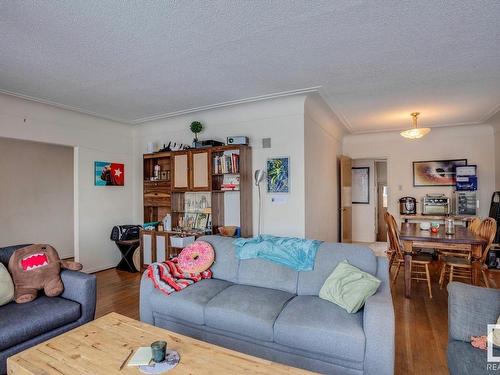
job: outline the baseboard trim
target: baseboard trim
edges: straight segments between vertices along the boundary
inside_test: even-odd
[[[107,270],[109,269],[116,268],[116,264],[111,264],[113,265],[108,265],[102,266],[86,269],[84,268],[82,271],[89,274]]]

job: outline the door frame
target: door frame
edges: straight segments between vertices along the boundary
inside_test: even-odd
[[[357,160],[366,160],[373,161],[375,166],[376,162],[385,161],[387,168],[387,186],[388,204],[387,211],[391,212],[391,197],[392,193],[390,186],[391,177],[390,166],[390,156],[373,156],[361,154],[359,155],[348,156],[354,161]],[[375,208],[373,213],[375,221],[373,231],[374,229],[374,239],[376,242],[377,236],[377,205],[375,200],[374,204]],[[376,167],[374,170],[370,172],[373,176],[373,179],[369,179],[374,182],[375,188],[375,199],[378,199],[377,192],[376,193],[377,184]],[[352,228],[354,229],[354,225]]]
[[[388,212],[389,210],[389,205],[388,170],[388,163],[387,159],[375,159],[374,161],[375,169],[374,173],[375,183],[376,202],[375,207],[375,238],[376,242],[387,242],[387,229],[382,219],[382,225],[385,229],[385,232],[383,236],[386,240],[379,240],[379,231],[381,220],[381,216],[379,212],[379,204],[381,208],[384,203],[380,204],[380,199],[383,199],[383,192],[381,196],[379,191],[380,185],[378,177],[378,170],[377,163],[385,163],[386,169],[386,174],[385,185],[387,188],[387,206],[385,211]]]
[[[339,231],[338,236],[338,242],[352,243],[352,197],[351,193],[352,183],[352,158],[346,155],[341,155],[338,157],[339,195],[339,223],[338,227]],[[349,169],[347,175],[345,175],[345,169]]]

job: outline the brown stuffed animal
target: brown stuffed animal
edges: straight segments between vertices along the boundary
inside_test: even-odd
[[[64,289],[60,274],[61,267],[77,271],[82,269],[82,265],[76,262],[62,261],[59,257],[57,251],[49,245],[35,244],[18,249],[14,252],[9,261],[8,268],[12,276],[15,287],[15,299],[16,303],[25,303],[34,300],[37,296],[38,291],[43,289],[45,294],[50,297],[54,297],[60,295]]]

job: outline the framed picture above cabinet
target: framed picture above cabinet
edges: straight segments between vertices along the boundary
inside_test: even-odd
[[[413,187],[438,186],[455,186],[456,182],[456,166],[467,166],[467,159],[453,159],[451,160],[416,161],[413,162]]]

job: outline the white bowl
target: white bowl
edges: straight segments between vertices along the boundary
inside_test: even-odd
[[[423,230],[430,230],[431,224],[430,222],[421,222],[420,225],[420,229]]]

